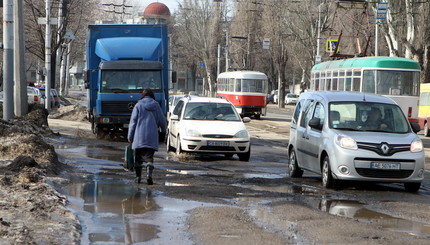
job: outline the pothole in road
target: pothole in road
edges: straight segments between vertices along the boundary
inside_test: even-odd
[[[264,191],[290,194],[294,194],[293,200],[308,207],[326,212],[333,215],[349,218],[365,223],[375,224],[385,229],[397,232],[401,232],[416,236],[430,238],[430,224],[409,220],[397,217],[381,212],[366,208],[367,204],[354,200],[329,199],[328,194],[317,188],[302,186],[291,185],[277,186],[259,186],[238,184],[237,186],[258,191]],[[287,203],[293,199],[285,196]],[[240,201],[245,201],[242,197]]]

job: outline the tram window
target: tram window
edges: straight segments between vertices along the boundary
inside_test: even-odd
[[[351,91],[351,81],[352,83],[351,79],[352,81],[351,77],[347,77],[349,78],[346,78],[345,83],[345,91]]]
[[[230,78],[228,82],[228,91],[230,92],[234,92],[235,79],[234,78]]]
[[[320,83],[319,90],[323,91],[325,88],[325,79],[323,78],[321,78]]]
[[[353,91],[360,91],[361,81],[361,79],[359,78],[353,78]]]
[[[343,77],[339,78],[339,89],[337,90],[341,91],[344,91],[345,86],[344,85],[345,79],[346,78]]]
[[[429,105],[429,101],[428,101],[430,93],[428,92],[422,92],[419,100],[419,106],[427,106]]]
[[[333,73],[333,77],[338,77],[338,71],[334,71]]]
[[[326,90],[329,91],[331,90],[331,87],[332,79],[328,78],[326,80]]]
[[[353,75],[354,76],[361,76],[361,71],[359,70],[354,70]]]
[[[365,70],[367,71],[363,71],[362,91],[362,92],[369,93],[373,93],[377,92],[375,90],[375,71]]]
[[[237,92],[241,92],[241,79],[237,79],[236,78],[235,87],[234,91]]]
[[[338,89],[338,79],[336,78],[334,78],[332,82],[332,90],[337,91]]]

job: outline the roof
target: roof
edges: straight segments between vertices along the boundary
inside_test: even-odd
[[[223,103],[232,104],[226,99],[221,98],[207,97],[201,97],[195,96],[197,97],[192,96],[190,101],[188,102],[194,103],[198,102],[205,103]],[[189,98],[188,96],[187,98]]]
[[[374,102],[392,104],[397,104],[392,99],[384,96],[373,94],[363,93],[357,92],[335,91],[315,91],[313,92],[306,92],[301,94],[299,99],[310,98],[310,97],[314,98],[319,97],[326,101],[327,103],[332,102],[361,102],[359,101],[366,102]]]
[[[367,57],[355,58],[339,60],[329,61],[317,64],[318,65],[313,66],[312,71],[328,69],[345,68],[363,67],[370,68],[390,68],[394,69],[398,68],[405,69],[414,69],[419,70],[421,69],[420,65],[417,61],[405,58],[399,57],[390,57],[378,56],[376,57]]]
[[[231,72],[224,72],[219,74],[218,77],[219,78],[235,78],[254,79],[268,79],[266,75],[264,73],[256,71],[233,71]]]
[[[165,4],[157,2],[156,2],[149,4],[145,9],[143,15],[157,15],[170,16],[170,11],[168,7]]]

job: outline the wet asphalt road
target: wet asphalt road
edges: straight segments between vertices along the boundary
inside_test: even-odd
[[[257,135],[252,140],[252,152],[250,162],[240,162],[236,156],[227,159],[222,156],[204,156],[196,155],[179,158],[165,151],[165,145],[160,145],[160,151],[156,153],[156,168],[155,185],[150,187],[143,184],[137,186],[133,181],[133,173],[127,172],[121,167],[125,142],[116,142],[100,140],[81,141],[72,137],[62,136],[56,138],[56,150],[64,162],[77,167],[76,175],[64,191],[70,202],[70,207],[78,216],[83,225],[82,244],[104,243],[115,244],[132,243],[159,244],[194,244],[189,238],[186,222],[187,212],[195,207],[219,205],[219,200],[230,205],[237,205],[239,195],[244,195],[240,203],[246,202],[247,207],[264,207],[269,214],[272,202],[287,202],[291,201],[324,212],[353,219],[365,223],[371,220],[379,220],[384,229],[430,237],[430,229],[428,225],[420,222],[396,217],[365,208],[369,201],[376,202],[399,201],[399,198],[421,200],[430,197],[430,182],[427,176],[420,191],[416,194],[405,193],[401,184],[358,184],[339,190],[328,190],[322,187],[320,177],[307,172],[302,179],[291,179],[286,174],[288,159],[285,147],[288,140],[284,138],[265,140],[264,133],[258,132],[258,124],[250,128],[251,135]],[[271,106],[267,116],[260,123],[264,126],[265,120],[282,122],[290,117],[291,109],[278,109]],[[254,218],[263,225],[269,222],[259,209]],[[187,195],[181,195],[176,192],[188,193],[189,189],[204,191],[198,192],[194,191]],[[247,191],[240,192],[230,193],[231,187]]]

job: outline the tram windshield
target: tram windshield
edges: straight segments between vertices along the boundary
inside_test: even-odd
[[[236,87],[235,92],[252,92],[265,93],[267,90],[266,86],[267,80],[253,79],[237,79],[236,82]]]

